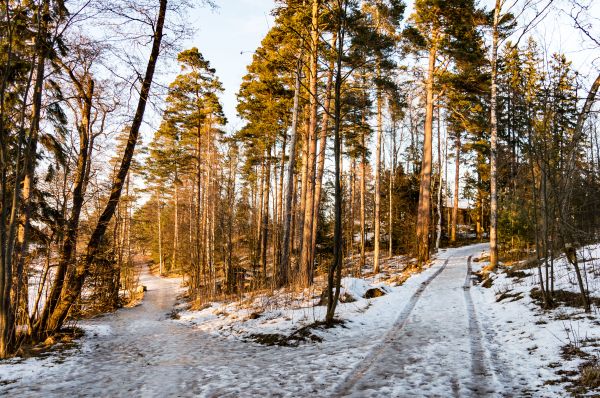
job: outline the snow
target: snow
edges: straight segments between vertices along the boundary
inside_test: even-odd
[[[467,271],[468,257],[481,258],[488,245],[482,244],[441,251],[432,265],[399,285],[389,272],[362,278],[343,278],[343,292],[355,300],[338,304],[337,316],[345,323],[332,329],[316,328],[311,332],[322,341],[300,342],[297,347],[261,345],[253,341],[253,334],[288,334],[324,318],[325,306],[314,306],[320,299],[319,290],[265,293],[245,298],[241,303],[214,303],[198,311],[184,310],[177,321],[168,316],[176,302],[175,297],[183,291],[178,280],[159,278],[144,273],[141,281],[149,289],[142,305],[82,323],[87,332],[79,347],[62,356],[0,362],[0,394],[39,397],[75,395],[80,396],[346,396],[361,397],[510,396],[565,397],[564,385],[543,385],[545,381],[559,378],[550,364],[561,363],[560,347],[568,342],[566,328],[570,328],[569,338],[578,340],[583,350],[596,355],[595,348],[582,343],[585,337],[600,337],[595,316],[590,319],[577,308],[542,313],[529,297],[529,291],[537,282],[533,274],[519,281],[498,273],[491,288],[471,284]],[[557,288],[575,290],[565,263],[557,262]],[[508,289],[522,293],[522,300],[496,302],[496,296]],[[363,298],[365,292],[373,287],[383,288],[388,294],[374,299]],[[597,272],[590,269],[590,289],[597,291]],[[589,258],[600,258],[600,247],[593,247],[585,254]],[[574,359],[564,366],[574,370],[582,361]],[[571,321],[561,320],[560,311],[577,318]],[[475,271],[486,262],[471,262]]]
[[[494,311],[480,311],[489,348],[495,357],[494,362],[501,382],[517,379],[520,385],[533,391],[535,396],[565,396],[564,385],[559,383],[552,385],[547,383],[561,378],[555,372],[574,370],[584,361],[580,359],[566,360],[561,357],[560,348],[570,343],[576,345],[585,352],[596,357],[600,356],[600,350],[593,346],[594,340],[600,339],[600,324],[597,316],[599,308],[593,308],[591,314],[587,314],[580,308],[561,307],[550,311],[542,311],[530,296],[531,289],[539,286],[537,267],[524,271],[527,276],[523,278],[512,278],[502,273],[493,276],[494,280],[492,288],[475,289],[473,298],[478,308],[490,308]],[[578,292],[573,270],[564,257],[555,262],[556,283],[554,289]],[[600,280],[597,271],[586,266],[590,292],[598,297]],[[579,254],[588,260],[600,258],[600,245],[594,245],[581,250]],[[500,295],[507,292],[523,297],[513,302],[511,298],[496,302]],[[511,372],[502,370],[512,364],[518,364],[518,370]],[[487,264],[479,263],[475,270]]]

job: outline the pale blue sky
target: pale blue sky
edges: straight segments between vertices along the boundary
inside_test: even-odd
[[[225,112],[229,121],[228,130],[234,130],[240,127],[241,122],[237,117],[236,108],[236,95],[243,77],[246,73],[246,66],[252,61],[252,55],[273,23],[273,18],[270,13],[274,6],[274,0],[214,0],[219,9],[213,10],[205,7],[196,9],[190,19],[197,31],[189,46],[196,46],[211,63],[225,88],[225,92],[222,98]]]

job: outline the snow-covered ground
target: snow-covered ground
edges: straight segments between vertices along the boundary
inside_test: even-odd
[[[338,315],[346,322],[332,329],[312,329],[313,340],[291,346],[261,345],[253,341],[256,335],[288,335],[304,326],[323,319],[324,306],[316,306],[318,292],[307,291],[297,294],[265,295],[247,299],[243,304],[215,304],[200,311],[182,311],[178,320],[170,320],[169,314],[181,289],[177,280],[158,278],[145,273],[141,280],[149,289],[142,305],[86,322],[82,326],[89,332],[68,357],[8,361],[0,364],[0,395],[19,396],[220,396],[343,396],[448,397],[511,396],[560,397],[565,395],[563,384],[544,385],[545,380],[556,379],[554,364],[561,363],[560,347],[566,343],[565,322],[555,319],[554,313],[542,315],[527,295],[535,281],[533,276],[516,281],[503,275],[497,275],[491,288],[473,285],[468,271],[469,263],[475,270],[483,264],[468,259],[481,257],[488,245],[473,245],[441,252],[430,268],[411,277],[400,286],[382,285],[383,280],[394,281],[381,275],[366,279],[345,278],[344,284],[347,302],[338,305]],[[571,323],[577,336],[596,336],[593,327],[595,321],[583,317]],[[509,288],[525,292],[522,300],[496,302],[496,296]],[[375,285],[387,291],[383,297],[363,299],[364,292]]]
[[[567,375],[571,379],[577,379],[579,375],[578,367],[585,362],[593,362],[600,359],[600,319],[598,315],[598,307],[593,304],[591,314],[586,314],[581,306],[562,306],[545,312],[533,300],[530,293],[532,289],[539,288],[538,268],[531,268],[513,272],[513,276],[502,272],[492,276],[493,284],[490,288],[482,288],[472,289],[474,302],[480,316],[483,332],[497,377],[501,383],[508,379],[515,380],[534,396],[566,396],[565,388],[570,387],[570,383],[561,383],[560,379]],[[592,297],[600,297],[600,245],[594,245],[578,251],[578,256],[584,260],[580,265],[587,275],[587,284]],[[555,260],[555,291],[579,292],[573,268],[564,257]],[[487,264],[484,262],[473,263],[474,272]],[[510,369],[512,364],[519,364],[514,372],[503,372],[503,369]],[[562,355],[561,351],[566,347],[575,355]],[[596,390],[591,396],[599,396],[600,390]]]

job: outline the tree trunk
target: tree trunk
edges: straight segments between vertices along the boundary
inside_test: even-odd
[[[436,228],[436,244],[435,246],[437,252],[440,248],[442,229],[442,218],[443,214],[442,199],[442,188],[443,184],[442,177],[442,165],[441,142],[441,125],[440,108],[438,105],[437,112],[437,140],[438,162],[438,179],[437,202],[437,216],[438,216]]]
[[[397,150],[396,145],[396,120],[393,118],[391,136],[392,143],[391,147],[392,151],[391,156],[390,172],[389,185],[389,191],[388,228],[388,237],[389,241],[388,252],[388,257],[392,258],[393,254],[393,191],[395,174],[396,166],[396,154]]]
[[[163,276],[164,267],[162,237],[162,223],[161,219],[162,215],[162,209],[161,198],[159,188],[157,188],[157,211],[158,233],[158,238],[159,260],[159,276]]]
[[[363,130],[361,133],[362,146],[361,173],[360,202],[360,232],[361,236],[360,241],[360,258],[359,275],[361,274],[365,266],[366,260],[366,228],[365,217],[366,195],[366,146],[365,134]]]
[[[281,287],[287,284],[289,279],[291,240],[292,220],[293,214],[292,210],[294,181],[294,175],[296,160],[297,132],[299,105],[299,96],[301,81],[301,72],[302,68],[301,55],[299,55],[297,61],[294,97],[293,101],[291,134],[290,150],[288,159],[286,180],[287,182],[285,200],[284,221],[283,230],[282,254],[277,281],[277,286]]]
[[[497,59],[499,35],[498,29],[502,2],[501,0],[496,0],[494,12],[494,19],[492,29],[491,68],[491,87],[490,108],[491,112],[490,117],[491,130],[490,145],[490,263],[487,269],[491,271],[495,271],[498,264],[497,229],[497,218],[498,214],[497,193]]]
[[[460,161],[461,143],[460,134],[456,132],[455,151],[456,149],[455,158],[455,173],[453,205],[452,217],[451,242],[456,242],[457,234],[457,229],[459,198],[459,190],[460,168]]]
[[[316,252],[316,241],[317,231],[319,224],[319,214],[322,192],[322,185],[324,172],[327,143],[327,136],[329,120],[329,115],[331,100],[331,93],[334,68],[335,66],[333,60],[329,66],[325,91],[326,95],[324,104],[324,108],[321,122],[320,137],[319,142],[320,142],[317,165],[317,172],[315,184],[315,194],[313,210],[314,219],[312,231],[312,235],[311,252],[312,256],[311,260],[311,264],[314,264],[314,256]],[[335,48],[337,38],[335,32],[331,44],[332,48]]]
[[[381,154],[382,128],[383,130],[382,111],[382,94],[380,88],[377,91],[377,134],[376,141],[375,164],[375,182],[374,203],[375,207],[374,214],[374,249],[373,272],[377,274],[380,270],[379,257],[380,253],[380,203],[381,199],[380,186],[380,176]],[[380,75],[379,70],[377,75]]]
[[[335,310],[338,301],[340,290],[341,271],[343,263],[342,206],[341,171],[341,139],[340,135],[341,123],[341,91],[342,77],[341,73],[344,38],[345,34],[342,26],[345,16],[341,14],[340,17],[338,34],[339,38],[337,49],[336,72],[334,95],[335,99],[334,108],[334,161],[335,167],[334,198],[334,235],[333,262],[328,271],[328,286],[327,290],[328,294],[327,309],[325,321],[327,325],[332,325],[334,320]]]
[[[313,275],[313,265],[312,260],[314,256],[312,252],[312,232],[315,219],[314,209],[316,173],[316,157],[317,137],[316,133],[318,104],[317,94],[318,82],[318,55],[319,29],[318,25],[320,0],[313,0],[312,5],[311,40],[310,68],[309,103],[310,112],[307,138],[308,140],[308,163],[305,212],[303,230],[303,242],[300,265],[302,285],[306,287],[312,285]]]
[[[421,265],[429,260],[430,251],[429,238],[429,234],[431,222],[431,183],[432,161],[432,138],[433,116],[433,98],[435,67],[437,49],[434,44],[429,51],[428,75],[426,83],[426,113],[424,131],[423,154],[420,177],[421,175],[416,234],[417,240],[417,254],[418,264]]]
[[[263,283],[266,287],[267,279],[267,262],[268,240],[269,212],[269,203],[271,184],[271,177],[270,173],[271,165],[271,149],[269,148],[266,154],[265,180],[265,184],[262,215],[261,226],[262,231],[261,232],[261,264],[263,280]]]
[[[176,172],[174,184],[174,213],[173,220],[174,224],[173,243],[173,252],[171,265],[171,269],[176,272],[178,263],[177,259],[178,257],[179,243],[179,198],[178,179],[177,172]]]

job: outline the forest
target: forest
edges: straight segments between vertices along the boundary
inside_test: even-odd
[[[242,303],[250,298],[317,291],[323,310],[314,327],[338,328],[340,307],[348,298],[347,278],[377,278],[403,260],[402,272],[425,275],[447,252],[486,243],[477,277],[481,286],[492,286],[502,272],[511,273],[511,264],[527,264],[532,282],[531,297],[547,312],[566,300],[561,280],[568,272],[575,307],[595,318],[600,300],[592,279],[599,275],[585,251],[600,241],[600,140],[598,115],[600,12],[592,0],[274,0],[270,8],[270,25],[251,57],[236,94],[236,128],[224,108],[224,87],[218,71],[196,41],[189,15],[197,7],[218,10],[219,0],[4,0],[0,6],[0,358],[10,358],[63,333],[79,321],[139,304],[147,287],[142,281],[146,264],[156,277],[181,282],[181,297],[194,310],[216,303]],[[568,45],[552,41],[552,26],[568,28]],[[362,382],[347,378],[340,397]],[[469,279],[476,255],[468,255]],[[595,364],[596,385],[600,389],[600,368]]]

